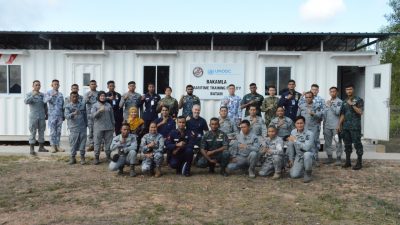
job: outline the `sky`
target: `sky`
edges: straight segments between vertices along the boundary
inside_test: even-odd
[[[0,0],[0,30],[5,31],[144,31],[229,32],[377,32],[388,23],[384,16],[392,11],[388,5],[388,0],[223,0],[141,0],[42,0]]]

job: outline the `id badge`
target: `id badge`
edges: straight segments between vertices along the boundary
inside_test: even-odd
[[[151,100],[151,106],[155,105],[154,104],[154,100]]]

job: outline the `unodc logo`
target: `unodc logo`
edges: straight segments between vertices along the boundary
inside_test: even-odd
[[[203,69],[200,67],[195,67],[193,70],[193,75],[196,77],[201,77],[203,74]]]

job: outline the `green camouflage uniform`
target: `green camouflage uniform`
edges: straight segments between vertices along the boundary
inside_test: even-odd
[[[340,115],[344,115],[344,121],[342,125],[342,135],[345,147],[345,152],[351,154],[352,150],[352,145],[353,143],[355,148],[358,156],[363,156],[363,147],[361,141],[361,115],[357,114],[351,105],[347,104],[347,98],[343,103],[340,111]],[[353,97],[352,103],[357,107],[363,110],[364,102],[362,98],[358,97]]]
[[[272,96],[267,96],[264,100],[261,106],[261,111],[264,112],[265,112],[264,117],[265,123],[267,127],[268,127],[271,121],[276,115],[276,111],[278,106],[279,98],[275,96],[271,97]]]
[[[227,165],[229,161],[230,155],[228,149],[228,138],[226,134],[220,130],[216,130],[218,131],[209,131],[202,137],[201,144],[200,148],[207,151],[211,151],[222,147],[225,147],[226,150],[210,156],[211,159],[215,159],[221,166],[221,168],[226,168]],[[210,165],[209,164],[208,160],[202,155],[197,162],[197,166],[201,168],[205,168]]]

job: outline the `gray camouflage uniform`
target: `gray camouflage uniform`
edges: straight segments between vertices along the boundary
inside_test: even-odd
[[[86,105],[87,115],[88,126],[89,130],[88,139],[89,145],[93,146],[94,144],[94,133],[93,129],[94,121],[91,112],[92,106],[97,102],[98,92],[99,91],[87,91],[89,92],[85,93],[83,100]]]
[[[288,142],[288,150],[289,160],[293,161],[293,165],[290,170],[290,174],[291,178],[299,178],[303,176],[305,171],[311,171],[314,157],[314,152],[313,148],[314,142],[314,133],[309,130],[304,129],[304,131],[300,133],[296,129],[291,132],[291,135],[296,137],[296,142]]]
[[[146,154],[151,152],[153,153],[153,157],[152,158],[148,158],[144,157],[142,163],[142,172],[145,173],[152,171],[155,167],[161,167],[163,162],[164,156],[163,158],[164,139],[161,134],[158,133],[154,134],[148,133],[143,136],[141,140],[140,147],[141,153]],[[156,144],[152,149],[145,146],[154,141]]]
[[[139,108],[141,100],[141,96],[139,93],[133,92],[135,93],[127,92],[122,96],[119,106],[120,108],[124,108],[123,115],[124,120],[127,120],[129,116],[129,109],[134,106],[138,108],[139,111]],[[125,96],[128,96],[127,100],[126,98],[125,100]]]
[[[63,108],[64,104],[64,98],[61,92],[58,91],[56,95],[53,96],[54,90],[50,90],[46,93],[45,97],[44,102],[48,104],[48,126],[50,130],[50,144],[54,146],[59,146],[60,144],[60,139],[63,121],[64,119],[64,112]]]
[[[71,156],[74,157],[76,156],[76,153],[79,149],[81,157],[85,157],[85,148],[87,136],[87,122],[86,107],[84,103],[78,101],[75,105],[73,102],[65,104],[65,110],[64,115],[67,120],[67,125],[70,132],[69,137],[69,141],[71,149]],[[78,114],[76,115],[72,114],[78,110]]]
[[[292,130],[294,129],[294,125],[292,120],[288,117],[284,116],[281,123],[281,119],[278,117],[273,118],[270,123],[269,126],[273,126],[277,128],[278,129],[278,133],[277,135],[282,138],[286,137],[290,135]]]
[[[318,157],[319,145],[320,123],[322,119],[323,115],[323,110],[320,106],[320,104],[314,104],[316,103],[309,104],[305,103],[300,105],[298,110],[297,112],[297,116],[301,116],[305,117],[305,125],[304,129],[307,130],[312,131],[314,140],[313,138],[314,143],[312,147],[312,149],[315,155],[315,158],[318,162],[319,158]],[[310,110],[315,114],[312,117],[309,111]]]
[[[252,118],[249,116],[248,116],[244,118],[244,120],[248,120],[250,123],[250,132],[257,136],[259,139],[259,143],[262,143],[267,132],[266,126],[264,121],[261,116],[257,116],[255,122],[253,122]]]
[[[238,133],[238,129],[235,123],[231,119],[227,117],[224,119],[223,120],[220,116],[219,119],[219,125],[220,125],[219,129],[222,131],[227,135],[230,140],[235,139],[235,138]]]
[[[64,109],[69,102],[70,104],[70,96],[66,96],[64,99],[64,107],[63,105]],[[86,104],[85,103],[83,97],[84,96],[78,95],[78,102]]]
[[[236,139],[232,145],[230,149],[231,156],[236,160],[236,162],[232,162],[228,164],[227,168],[230,170],[235,170],[239,169],[248,168],[247,167],[254,170],[255,167],[258,159],[259,153],[259,148],[260,146],[258,137],[252,133],[247,134],[249,135],[243,135],[245,134],[242,133],[238,134]],[[241,144],[246,144],[248,148],[242,149],[240,149],[239,146]]]
[[[337,133],[336,129],[338,125],[340,116],[340,111],[342,104],[342,100],[338,98],[334,99],[329,107],[327,104],[325,107],[324,114],[324,118],[323,122],[324,128],[323,132],[325,141],[324,148],[327,154],[328,155],[332,156],[333,151],[335,148],[332,144],[332,140],[335,141],[336,150],[336,154],[337,158],[341,158],[341,157],[343,150],[342,139],[340,135],[338,133],[338,141],[334,138]]]
[[[29,129],[30,131],[29,144],[35,144],[36,142],[36,132],[38,132],[38,141],[39,143],[43,143],[45,142],[44,137],[44,133],[46,126],[45,119],[46,121],[47,109],[47,104],[45,104],[44,99],[44,94],[39,92],[39,94],[33,96],[33,92],[30,92],[25,95],[24,103],[29,105],[30,110],[29,117]]]
[[[94,131],[94,148],[95,156],[100,156],[100,146],[104,138],[104,148],[107,155],[111,154],[110,153],[110,147],[113,137],[115,122],[112,106],[109,103],[105,102],[104,107],[105,111],[101,112],[100,109],[103,104],[98,102],[92,106],[91,111],[94,123],[93,127]]]
[[[265,153],[265,160],[262,165],[260,170],[259,173],[260,176],[267,176],[272,174],[275,172],[281,172],[283,165],[284,154],[283,149],[283,141],[280,137],[276,136],[273,140],[269,137],[268,136],[262,144],[263,147],[269,148],[272,152],[271,154],[267,153]]]
[[[110,146],[111,151],[116,151],[119,155],[118,161],[116,162],[111,161],[109,165],[109,170],[111,171],[115,171],[119,169],[125,165],[133,165],[136,163],[137,147],[137,136],[134,134],[128,134],[128,136],[125,141],[125,143],[121,143],[122,139],[122,135],[121,134],[119,135],[114,137],[112,141],[111,148]]]

